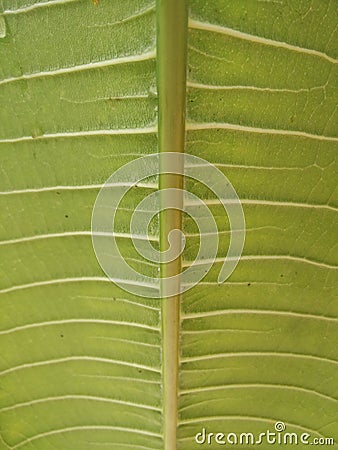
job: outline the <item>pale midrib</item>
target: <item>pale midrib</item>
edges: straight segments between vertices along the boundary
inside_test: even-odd
[[[187,30],[188,20],[187,2],[183,0],[157,0],[157,66],[159,107],[158,148],[160,155],[160,168],[162,172],[169,169],[164,163],[161,153],[166,152],[172,152],[183,153],[185,142],[185,121]],[[163,421],[163,450],[175,450],[177,446],[178,402],[179,339],[180,309],[180,295],[165,298],[167,294],[174,291],[179,292],[178,282],[163,280],[161,284],[162,339]],[[167,235],[173,229],[182,229],[182,213],[178,210],[167,210],[160,213],[160,251],[167,250]],[[174,188],[183,189],[182,175],[177,175],[184,167],[177,167],[184,163],[172,160],[175,169],[175,174],[161,174],[159,179],[160,189]],[[173,277],[181,273],[181,257],[169,263],[162,264],[160,269],[162,278]],[[166,207],[166,195],[160,193],[162,210]],[[178,250],[182,244],[178,241],[173,244]],[[183,204],[183,194],[179,193],[182,198],[177,199],[179,204]]]

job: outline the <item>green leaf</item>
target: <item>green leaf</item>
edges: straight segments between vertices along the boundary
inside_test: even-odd
[[[97,5],[88,0],[3,0],[0,7],[0,145],[1,159],[0,200],[1,216],[0,239],[0,450],[189,449],[204,448],[195,441],[197,433],[213,433],[204,447],[217,449],[216,433],[273,433],[276,421],[286,424],[286,432],[309,433],[313,438],[338,438],[335,423],[338,410],[335,396],[337,385],[337,258],[336,243],[337,61],[337,3],[318,0],[280,1],[190,0],[188,21],[187,2],[176,0],[99,1]],[[180,297],[159,300],[131,295],[109,280],[96,260],[91,239],[91,214],[101,186],[116,169],[140,156],[169,151],[184,152],[208,160],[227,176],[241,199],[246,219],[246,243],[239,265],[225,284],[216,283],[228,250],[230,230],[223,208],[205,186],[187,179],[184,187],[205,201],[218,224],[220,241],[217,259],[203,281]],[[147,277],[157,276],[159,265],[145,260],[133,247],[129,229],[131,215],[142,199],[159,188],[183,187],[181,178],[161,174],[158,180],[146,180],[133,188],[120,206],[116,223],[120,250],[127,262]],[[151,228],[153,247],[166,250],[168,232],[175,227],[182,228],[188,238],[183,259],[161,265],[162,277],[178,273],[195,259],[200,241],[195,224],[186,216],[168,209]]]

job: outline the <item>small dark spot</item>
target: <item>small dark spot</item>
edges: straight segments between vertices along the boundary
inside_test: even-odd
[[[59,336],[62,338],[65,336],[62,334]]]
[[[284,275],[282,274],[280,276],[282,279]]]
[[[137,372],[142,373],[142,370],[140,369],[137,370],[139,371]]]
[[[247,286],[251,286],[251,283],[248,283]]]
[[[35,128],[31,130],[31,135],[33,139],[37,138],[43,135],[43,134],[42,130],[38,127]]]
[[[70,217],[66,214],[65,217],[66,218]]]
[[[295,275],[299,274],[297,273],[299,272],[295,271]]]
[[[55,192],[57,193],[55,194],[60,195],[60,192],[58,191]]]

